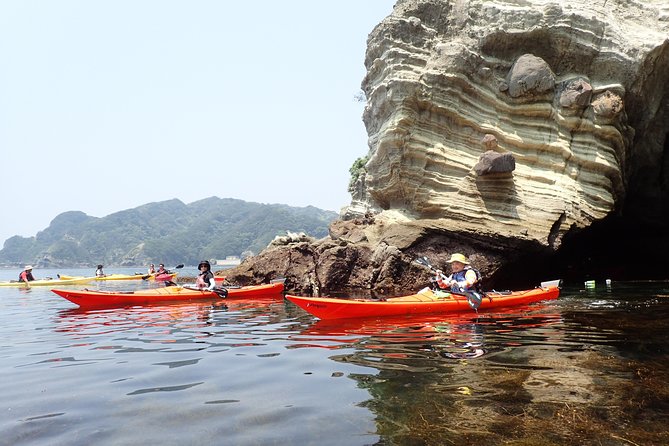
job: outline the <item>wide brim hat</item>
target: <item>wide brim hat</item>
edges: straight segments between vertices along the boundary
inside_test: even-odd
[[[447,262],[447,263],[458,262],[464,264],[469,264],[469,262],[466,257],[463,254],[457,253],[451,255],[451,257]]]
[[[26,265],[24,269],[27,270],[32,270],[33,268],[33,266],[31,265]]]

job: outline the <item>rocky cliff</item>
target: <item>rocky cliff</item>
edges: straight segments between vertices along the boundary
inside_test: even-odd
[[[318,242],[310,269],[318,286],[357,286],[356,276],[364,277],[367,288],[390,285],[407,286],[414,278],[422,278],[409,263],[416,254],[431,252],[438,262],[455,249],[473,257],[485,274],[494,278],[516,263],[558,252],[566,238],[575,237],[599,222],[633,216],[636,233],[648,226],[665,230],[669,208],[669,122],[669,7],[665,1],[596,0],[564,2],[537,0],[399,0],[392,13],[370,33],[365,63],[368,72],[362,84],[368,102],[363,117],[369,136],[368,162],[352,188],[353,203],[342,212],[344,221],[332,225],[329,239]],[[348,274],[327,275],[322,265],[340,265]],[[339,245],[338,255],[323,246]]]

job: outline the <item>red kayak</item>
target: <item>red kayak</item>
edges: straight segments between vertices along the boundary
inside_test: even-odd
[[[52,289],[54,293],[84,308],[116,307],[120,306],[141,305],[163,302],[176,301],[184,301],[222,298],[219,294],[213,291],[205,290],[200,290],[179,286],[170,286],[166,287],[129,291],[108,291]],[[277,299],[283,297],[284,283],[282,282],[261,285],[227,288],[227,295],[226,300],[243,299]]]
[[[148,277],[151,279],[158,281],[174,281],[177,275],[177,273],[164,273],[160,274],[156,274]]]
[[[425,289],[416,294],[379,300],[346,299],[315,297],[303,297],[287,295],[286,299],[313,315],[321,319],[331,319],[397,316],[420,314],[429,314],[463,312],[473,312],[466,295],[443,292],[435,292],[429,289]],[[494,308],[524,305],[545,300],[557,299],[559,295],[559,289],[556,282],[551,285],[523,291],[496,292],[492,291],[485,294],[477,311],[483,311]]]

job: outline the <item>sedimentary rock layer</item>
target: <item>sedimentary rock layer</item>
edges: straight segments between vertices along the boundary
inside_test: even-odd
[[[392,13],[370,33],[366,58],[367,73],[362,86],[368,101],[363,118],[369,134],[369,150],[363,170],[356,160],[351,203],[323,240],[274,246],[226,274],[235,282],[246,284],[283,276],[290,291],[316,294],[352,288],[401,293],[428,285],[430,271],[416,265],[415,257],[427,255],[433,264],[446,269],[450,253],[461,252],[484,274],[484,289],[504,287],[531,287],[561,271],[579,279],[593,272],[602,254],[592,255],[585,246],[574,249],[574,240],[605,239],[615,267],[606,271],[640,277],[639,265],[654,250],[659,265],[665,265],[666,249],[652,237],[639,244],[644,233],[652,233],[642,221],[660,222],[658,234],[666,234],[669,222],[669,6],[665,0],[576,0],[568,2],[537,0],[399,0]],[[558,272],[556,257],[568,265]]]
[[[362,84],[368,101],[363,118],[369,134],[369,160],[349,211],[400,211],[412,221],[429,221],[430,226],[449,231],[490,234],[532,241],[555,249],[570,229],[583,228],[622,208],[629,193],[642,201],[662,194],[657,185],[668,187],[667,170],[662,170],[669,113],[669,43],[669,7],[658,1],[589,0],[564,3],[553,1],[471,1],[399,0],[392,14],[370,33],[366,58],[367,75]],[[496,152],[512,154],[516,168],[502,175],[478,175],[473,168],[486,150],[485,135],[496,138]],[[660,206],[667,207],[666,193]]]

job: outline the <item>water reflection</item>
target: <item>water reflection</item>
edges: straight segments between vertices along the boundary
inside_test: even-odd
[[[215,301],[181,302],[162,304],[151,304],[129,307],[92,309],[73,308],[59,311],[56,315],[56,331],[78,333],[86,335],[108,333],[133,329],[151,327],[172,327],[176,326],[194,328],[220,325],[224,325],[233,320],[253,318],[269,315],[271,307],[283,304],[277,301],[264,301],[243,299],[229,300],[222,299]]]
[[[57,313],[55,332],[66,332],[88,336],[95,335],[107,334],[141,328],[152,327],[173,327],[176,321],[180,326],[190,325],[194,323],[198,326],[204,326],[211,323],[212,311],[226,311],[227,307],[222,301],[212,304],[188,303],[165,305],[150,305],[138,307],[103,309],[95,309],[91,310],[78,308],[63,310]]]
[[[651,445],[669,444],[669,301],[666,286],[644,292],[614,284],[613,291],[568,291],[556,302],[491,313],[366,320],[318,321],[291,304],[280,302],[203,302],[98,310],[63,309],[70,304],[46,291],[35,289],[29,294],[11,290],[4,293],[1,346],[0,388],[6,401],[0,431],[6,444],[66,444],[77,432],[77,444],[154,444],[159,438],[170,444],[225,444],[414,445]]]
[[[535,305],[530,311],[506,310],[490,313],[471,313],[433,316],[434,315],[373,319],[369,318],[333,320],[318,320],[301,332],[302,346],[319,347],[331,349],[339,348],[339,344],[355,344],[359,351],[346,361],[354,361],[363,357],[370,358],[370,353],[366,350],[377,350],[371,354],[379,367],[376,357],[399,358],[407,358],[432,354],[448,359],[474,359],[485,355],[495,348],[500,348],[497,344],[511,333],[523,331],[525,344],[533,340],[527,329],[545,329],[551,325],[562,323],[562,316],[556,312],[546,312],[554,309]],[[495,347],[486,344],[486,336],[495,335]],[[514,339],[503,342],[501,346],[523,345]]]
[[[377,373],[348,375],[373,396],[362,405],[375,412],[380,444],[507,444],[514,439],[518,444],[567,445],[603,442],[610,444],[669,444],[669,430],[637,415],[650,410],[667,422],[669,394],[669,316],[666,305],[657,306],[659,293],[626,294],[624,299],[607,289],[581,297],[569,295],[560,302],[489,314],[371,320],[317,321],[300,332],[298,346],[333,349],[332,361],[352,363],[375,369]],[[664,365],[654,364],[652,373],[644,365],[650,361],[664,361]]]

